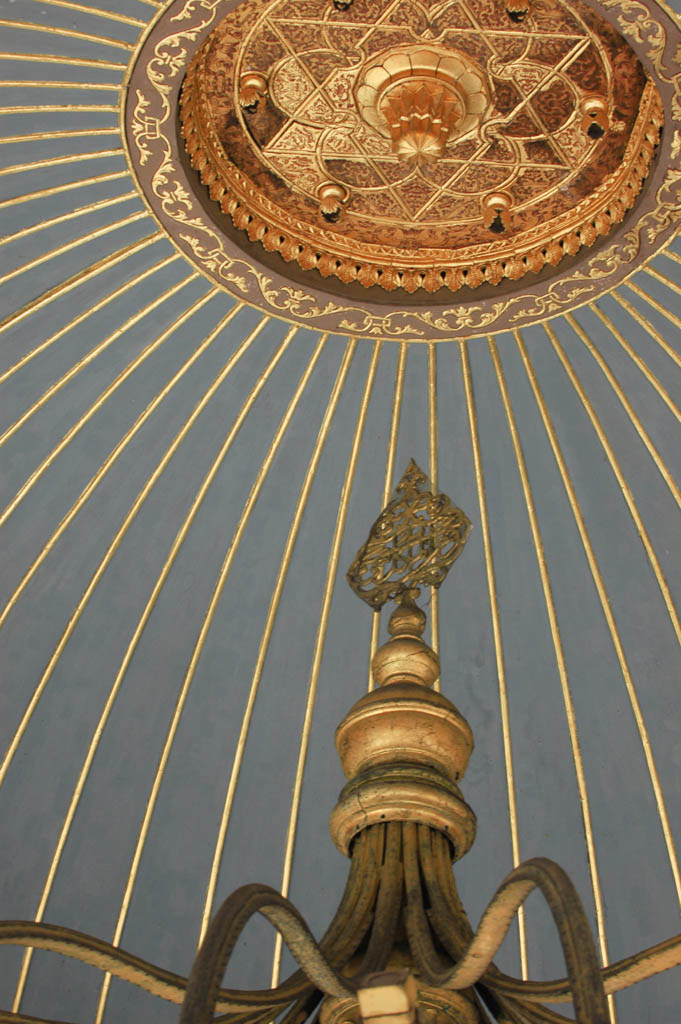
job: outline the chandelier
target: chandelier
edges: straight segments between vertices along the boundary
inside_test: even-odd
[[[341,902],[323,938],[317,943],[295,906],[268,885],[243,885],[224,902],[212,920],[187,980],[87,934],[56,925],[22,921],[0,921],[0,942],[49,950],[87,963],[182,1006],[179,1024],[270,1024],[301,1024],[310,1018],[324,1024],[482,1024],[491,1018],[499,1024],[565,1024],[569,1019],[544,1005],[572,1001],[578,1024],[609,1024],[608,995],[681,963],[681,934],[601,969],[590,927],[575,887],[558,863],[540,856],[521,863],[502,881],[474,933],[459,897],[451,866],[473,846],[477,819],[458,789],[474,745],[471,728],[456,707],[432,686],[440,676],[439,658],[423,639],[427,615],[415,604],[422,587],[439,587],[465,545],[471,522],[445,495],[427,490],[427,477],[412,461],[347,573],[351,588],[376,611],[389,601],[397,602],[387,626],[390,637],[371,660],[375,688],[356,702],[336,730],[336,744],[347,780],[329,820],[332,840],[351,863]],[[540,890],[554,918],[564,956],[568,976],[552,981],[524,981],[501,972],[492,962],[518,909],[534,889]],[[245,925],[258,912],[278,930],[300,968],[276,988],[257,992],[221,988],[228,961]],[[2,1021],[36,1021],[34,1017],[0,1011]]]

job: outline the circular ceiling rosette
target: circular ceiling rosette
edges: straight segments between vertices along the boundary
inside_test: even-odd
[[[356,309],[330,318],[279,254],[267,266],[251,241],[209,218],[210,200],[187,158],[178,170],[198,188],[159,212],[145,190],[125,132],[135,106],[154,161],[163,128],[138,83],[151,69],[140,61],[155,33],[199,15],[212,25],[239,7],[228,0],[99,0],[23,0],[3,5],[0,320],[0,566],[0,815],[2,846],[0,917],[51,922],[88,932],[185,976],[213,909],[239,884],[262,880],[292,897],[319,936],[338,904],[347,866],[327,835],[327,820],[343,781],[332,730],[369,684],[369,657],[384,636],[387,616],[369,611],[344,582],[345,572],[412,456],[473,523],[470,540],[441,592],[423,593],[442,666],[441,687],[468,719],[477,743],[461,790],[478,817],[477,841],[455,872],[474,925],[500,879],[523,858],[551,856],[571,874],[587,909],[604,965],[681,931],[681,747],[678,705],[681,647],[681,249],[676,240],[681,114],[676,17],[666,5],[589,3],[627,41],[663,98],[663,133],[639,200],[613,232],[545,285],[532,315],[513,323],[494,320],[495,293],[440,296],[416,310],[394,294],[379,303],[336,282],[324,303]],[[0,1008],[44,1019],[72,1021],[176,1020],[179,1008],[95,969],[50,953],[0,947]],[[562,975],[562,960],[548,914],[531,900],[499,954],[503,969],[532,979]],[[291,966],[265,924],[249,926],[226,979],[237,987],[266,986]],[[678,1018],[679,976],[671,971],[611,999],[612,1024]],[[176,52],[177,95],[199,37]],[[192,247],[197,218],[221,241]],[[177,108],[170,108],[177,153],[182,145]],[[583,279],[552,287],[582,266]],[[509,302],[528,282],[498,292]]]

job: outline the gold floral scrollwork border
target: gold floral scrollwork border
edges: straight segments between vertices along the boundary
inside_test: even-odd
[[[139,188],[156,219],[179,250],[207,276],[227,291],[257,308],[291,322],[335,333],[418,341],[446,341],[533,324],[568,311],[607,292],[639,268],[667,244],[681,223],[681,29],[676,16],[666,5],[640,0],[586,0],[597,12],[613,23],[634,49],[659,90],[664,106],[664,125],[659,154],[640,201],[605,245],[583,256],[567,270],[530,287],[525,278],[515,293],[508,292],[451,305],[430,299],[428,305],[391,305],[373,300],[345,302],[341,294],[328,294],[309,271],[310,285],[300,286],[288,278],[283,260],[280,272],[260,263],[208,217],[196,191],[205,189],[185,167],[177,127],[180,88],[190,61],[209,32],[221,17],[238,7],[238,0],[172,0],[152,23],[136,49],[128,70],[123,122],[127,157]]]

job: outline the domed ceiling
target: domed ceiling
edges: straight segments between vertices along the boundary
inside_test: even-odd
[[[239,884],[261,880],[290,895],[319,936],[339,901],[347,865],[328,837],[327,820],[344,780],[333,745],[334,727],[369,685],[369,660],[386,626],[351,593],[344,574],[412,456],[474,523],[470,539],[442,591],[424,595],[442,667],[441,686],[472,726],[476,745],[462,789],[479,820],[476,843],[455,871],[474,925],[500,880],[519,861],[538,854],[556,859],[576,881],[605,965],[680,932],[681,756],[681,247],[674,237],[681,213],[679,27],[671,8],[640,2],[498,4],[390,2],[158,0],[5,0],[3,10],[0,382],[1,540],[0,917],[52,922],[86,931],[185,976],[212,911]],[[0,945],[0,1019],[163,1022],[177,1019],[178,1007],[60,955]],[[564,974],[550,915],[531,898],[497,958],[504,970],[535,979]],[[672,970],[611,998],[612,1023],[678,1022],[681,976]],[[249,926],[227,976],[238,987],[266,985],[291,965],[265,924]],[[385,34],[364,45],[367,21],[393,26],[395,63]],[[445,213],[416,219],[413,210],[438,201]],[[547,11],[560,8],[562,21],[553,41]],[[234,36],[229,65],[217,47]],[[321,85],[337,83],[335,108]],[[206,162],[190,139],[200,129]],[[470,149],[483,130],[488,151]]]

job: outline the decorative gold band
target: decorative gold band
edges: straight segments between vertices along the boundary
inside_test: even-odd
[[[338,849],[347,856],[354,837],[366,827],[380,822],[409,821],[427,825],[445,834],[453,846],[455,860],[463,856],[472,846],[476,832],[476,818],[474,812],[463,799],[457,786],[433,768],[411,764],[394,764],[387,767],[378,767],[364,773],[349,782],[341,792],[339,801],[331,815],[329,824],[331,836]]]

